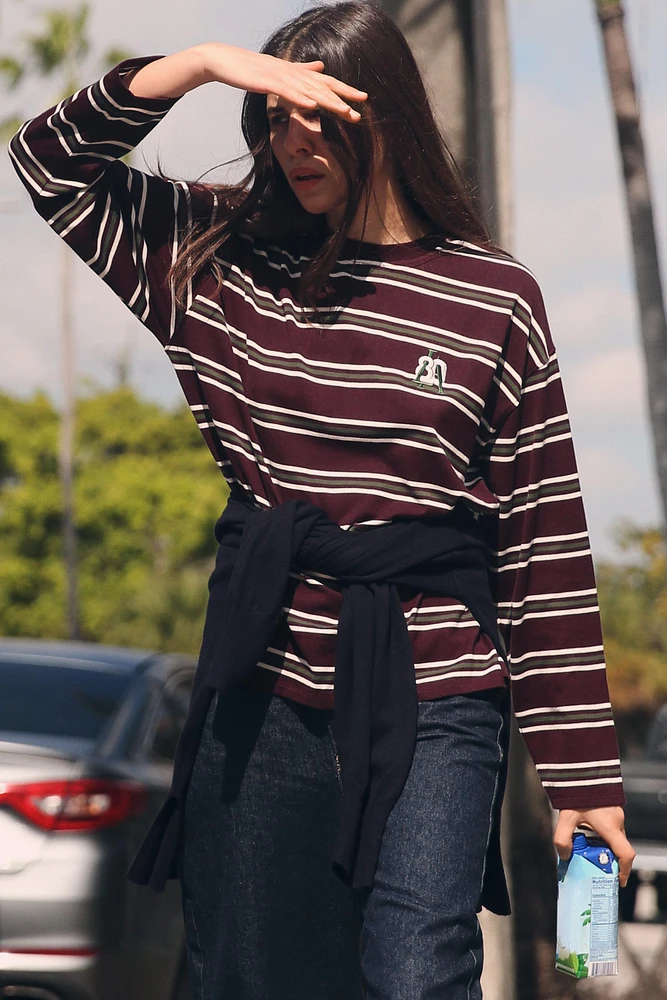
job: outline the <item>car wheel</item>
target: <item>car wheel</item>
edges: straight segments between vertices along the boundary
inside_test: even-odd
[[[192,1000],[192,995],[189,984],[187,968],[187,961],[185,951],[182,956],[175,979],[173,988],[170,1000]]]
[[[619,890],[619,916],[622,921],[630,922],[634,920],[635,907],[639,880],[636,872],[631,872],[627,885]]]

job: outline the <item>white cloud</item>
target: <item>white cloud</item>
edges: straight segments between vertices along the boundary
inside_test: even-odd
[[[607,433],[611,428],[621,427],[626,431],[631,427],[645,433],[645,379],[643,359],[638,349],[633,347],[619,347],[599,353],[569,370],[567,377],[566,393],[572,417],[581,426],[585,425],[588,431],[601,429]]]
[[[636,305],[634,296],[629,290],[611,282],[600,281],[588,284],[570,293],[566,292],[554,298],[548,310],[551,328],[557,348],[567,346],[568,354],[571,345],[578,348],[595,347],[607,347],[621,338],[627,340],[628,331],[633,331],[636,323]]]
[[[0,390],[12,393],[31,394],[38,387],[48,387],[54,376],[54,368],[53,361],[37,343],[26,340],[23,330],[9,327],[3,323],[0,334],[4,359],[9,359],[9,365],[3,365],[0,374]]]
[[[611,444],[598,444],[576,448],[580,480],[588,524],[592,550],[596,558],[614,558],[618,556],[614,541],[614,528],[622,520],[629,519],[638,524],[653,525],[660,523],[661,516],[650,451],[650,441],[645,437],[633,455],[624,454]]]
[[[611,273],[624,274],[630,266],[627,230],[615,147],[608,114],[592,98],[584,96],[576,106],[562,103],[558,95],[545,86],[542,90],[519,82],[515,92],[514,155],[517,250],[538,276],[555,274],[572,286]]]

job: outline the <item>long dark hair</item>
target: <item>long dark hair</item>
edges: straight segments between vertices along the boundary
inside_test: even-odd
[[[493,247],[487,230],[473,204],[471,194],[440,131],[416,61],[402,32],[389,15],[367,0],[349,0],[311,7],[273,32],[260,52],[296,62],[324,61],[324,72],[368,93],[367,101],[349,102],[363,117],[352,124],[320,108],[321,133],[347,176],[347,201],[341,224],[330,234],[324,216],[308,213],[301,205],[272,152],[265,93],[246,92],[242,109],[242,131],[254,164],[238,184],[212,185],[224,210],[218,213],[219,221],[195,217],[170,272],[178,300],[183,304],[187,282],[203,269],[211,269],[220,283],[223,274],[215,255],[233,232],[245,231],[277,242],[295,236],[314,237],[314,254],[301,274],[297,297],[301,305],[315,307],[329,297],[328,275],[364,198],[364,223],[368,212],[379,138],[391,159],[391,167],[409,205],[417,217],[441,235]]]

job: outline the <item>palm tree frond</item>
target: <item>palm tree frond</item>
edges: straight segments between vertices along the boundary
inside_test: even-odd
[[[0,73],[5,79],[8,87],[11,89],[15,88],[20,82],[25,72],[25,65],[12,56],[0,55]]]
[[[41,74],[47,75],[64,66],[72,63],[86,55],[89,45],[85,32],[89,9],[87,4],[83,4],[74,12],[58,9],[42,10],[43,32],[27,36],[28,49]]]

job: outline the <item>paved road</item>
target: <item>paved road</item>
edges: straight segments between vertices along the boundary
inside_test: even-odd
[[[639,886],[636,908],[637,921],[619,925],[619,975],[615,977],[603,977],[578,984],[577,995],[590,1000],[596,997],[612,1000],[624,996],[628,990],[638,986],[640,968],[645,970],[655,965],[657,958],[664,971],[660,979],[667,987],[667,925],[657,921],[658,916],[655,887],[647,882]],[[663,992],[654,986],[644,985],[645,1000],[660,1000],[667,995],[667,989]]]
[[[619,929],[619,975],[615,977],[606,977],[580,983],[577,992],[582,998],[602,997],[607,998],[619,998],[626,994],[628,990],[638,985],[638,974],[636,962],[645,969],[653,964],[658,956],[667,954],[667,928],[664,924],[646,923],[638,923],[622,924]],[[658,992],[650,986],[644,986],[646,1000],[659,1000],[663,997],[667,997],[667,992]],[[666,964],[663,957],[660,966],[664,969]],[[664,971],[661,980],[665,982]]]
[[[576,995],[583,1000],[602,998],[606,1000],[620,1000],[628,990],[637,985],[638,977],[637,966],[647,968],[662,954],[664,955],[662,980],[665,984],[664,992],[649,987],[645,991],[645,1000],[662,1000],[667,997],[667,924],[656,923],[655,892],[651,885],[640,886],[637,903],[637,914],[640,919],[636,922],[621,924],[619,930],[619,975],[576,983]],[[503,956],[507,954],[508,941],[504,940],[509,932],[509,918],[500,918],[483,911],[481,919],[485,940],[485,967],[482,982],[485,1000],[512,1000],[511,984],[508,979]]]

